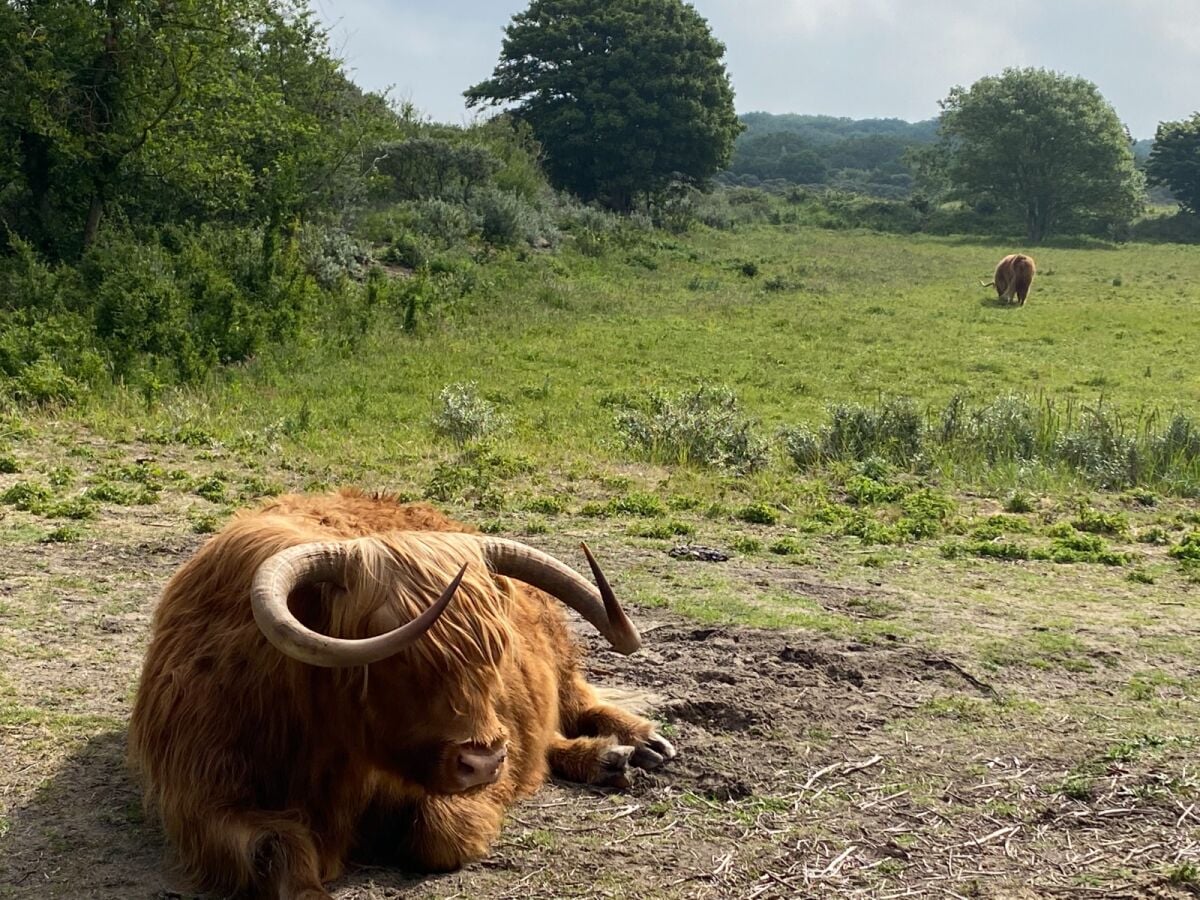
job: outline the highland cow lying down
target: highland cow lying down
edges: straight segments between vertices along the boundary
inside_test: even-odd
[[[599,590],[556,559],[522,544],[481,535],[425,505],[403,505],[389,498],[347,492],[324,496],[287,496],[236,517],[171,578],[157,611],[130,727],[130,760],[145,781],[148,805],[158,815],[190,878],[206,889],[275,898],[329,898],[321,884],[338,876],[350,856],[360,854],[426,870],[450,870],[487,854],[509,805],[536,790],[549,774],[581,783],[627,787],[632,766],[653,769],[675,752],[649,721],[602,701],[584,680],[558,599],[581,614],[621,653],[633,653],[641,641],[588,552]]]

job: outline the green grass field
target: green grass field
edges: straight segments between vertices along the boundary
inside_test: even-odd
[[[821,420],[828,403],[904,395],[935,408],[956,394],[984,402],[1012,392],[1086,404],[1102,400],[1122,412],[1195,410],[1200,402],[1200,317],[1196,315],[1200,261],[1191,247],[1167,245],[1096,249],[1041,249],[1033,297],[1023,309],[997,306],[993,292],[978,285],[1007,247],[962,240],[752,227],[732,233],[707,232],[610,250],[601,258],[541,256],[487,268],[475,295],[432,318],[414,338],[386,326],[350,354],[318,345],[234,374],[213,388],[180,393],[150,412],[102,397],[87,413],[102,428],[119,408],[116,421],[141,427],[188,422],[223,437],[245,430],[286,428],[296,448],[328,460],[373,466],[439,451],[428,426],[437,393],[449,382],[472,381],[505,412],[511,445],[541,464],[588,460],[621,461],[606,400],[658,390],[683,390],[701,383],[727,384],[766,427]]]
[[[1108,491],[1082,479],[1020,465],[906,468],[877,459],[841,460],[799,472],[774,436],[781,426],[824,423],[829,404],[905,396],[935,413],[956,395],[982,405],[1014,392],[1064,411],[1099,404],[1129,421],[1200,411],[1200,254],[1173,245],[1036,249],[1040,274],[1025,308],[1002,308],[979,282],[1009,247],[957,240],[759,227],[609,244],[601,255],[535,254],[480,266],[474,293],[425,317],[415,335],[384,318],[353,351],[318,343],[232,370],[210,384],[155,399],[114,388],[73,409],[9,416],[0,477],[0,542],[6,547],[0,618],[0,897],[141,896],[186,889],[164,879],[159,838],[142,820],[119,756],[153,600],[167,577],[232,510],[276,492],[357,484],[435,501],[482,528],[540,545],[577,564],[580,538],[597,550],[646,635],[646,652],[626,660],[595,652],[592,678],[651,685],[666,699],[659,713],[682,751],[679,764],[619,795],[597,795],[554,784],[515,811],[491,860],[450,877],[421,880],[365,869],[337,886],[338,900],[404,896],[779,897],[855,891],[870,897],[948,891],[961,896],[1189,896],[1200,890],[1200,786],[1194,759],[1200,724],[1200,504],[1193,496],[1140,486]],[[647,459],[625,447],[615,421],[622,401],[726,384],[772,449],[768,463],[751,474]],[[443,387],[473,381],[504,422],[488,441],[458,446],[433,429]],[[720,549],[731,558],[707,563],[669,555],[681,543]]]

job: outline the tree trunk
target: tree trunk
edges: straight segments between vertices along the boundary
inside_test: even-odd
[[[1033,199],[1027,206],[1026,220],[1027,228],[1027,240],[1032,244],[1039,244],[1045,238],[1048,228],[1048,215],[1045,204],[1039,199]]]
[[[104,7],[108,25],[102,49],[95,66],[96,77],[94,82],[95,102],[86,119],[85,128],[95,164],[92,180],[92,197],[82,236],[82,248],[85,252],[94,244],[105,209],[107,196],[119,170],[120,156],[112,150],[110,131],[119,114],[121,73],[120,46],[121,23],[119,0],[105,0]]]
[[[100,223],[102,219],[105,205],[104,197],[102,190],[97,189],[93,194],[82,237],[82,248],[85,253],[93,244],[98,233]]]
[[[33,215],[32,240],[38,248],[53,255],[55,251],[55,236],[52,232],[52,211],[51,192],[52,184],[51,161],[51,142],[44,136],[21,128],[18,137],[18,144],[20,151],[20,168],[31,197],[30,209]]]

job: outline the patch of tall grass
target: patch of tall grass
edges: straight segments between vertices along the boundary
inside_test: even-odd
[[[829,463],[880,458],[917,472],[939,470],[970,481],[997,467],[1008,467],[1019,476],[1039,468],[1049,473],[1067,473],[1099,488],[1116,490],[1141,486],[1153,487],[1178,496],[1200,497],[1200,423],[1183,411],[1167,415],[1153,410],[1129,414],[1095,404],[1008,395],[988,403],[973,405],[961,397],[953,397],[945,407],[922,410],[909,398],[884,399],[872,405],[840,404],[830,407],[828,423],[816,429],[803,425],[784,428],[779,435],[784,453],[804,472]]]

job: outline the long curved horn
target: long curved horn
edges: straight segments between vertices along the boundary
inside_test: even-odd
[[[575,610],[598,630],[619,653],[632,654],[642,645],[636,628],[623,611],[600,568],[586,545],[582,546],[598,586],[594,587],[575,571],[552,556],[522,543],[501,538],[488,537],[479,539],[484,557],[494,572],[527,583],[554,596]]]
[[[316,542],[290,547],[268,558],[256,570],[251,591],[252,608],[256,623],[271,644],[289,657],[315,666],[338,667],[367,665],[393,655],[418,639],[436,622],[459,586],[467,567],[465,563],[435,603],[411,621],[384,634],[362,639],[337,638],[315,632],[300,622],[288,607],[287,597],[297,586],[321,582],[345,583],[351,552],[348,543]]]

